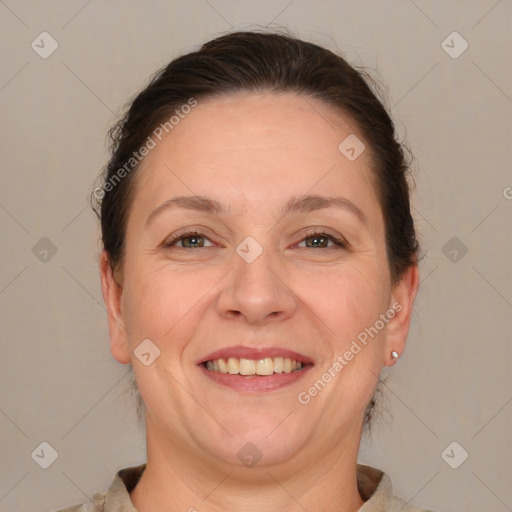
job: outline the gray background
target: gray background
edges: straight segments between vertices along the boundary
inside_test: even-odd
[[[360,460],[388,471],[398,494],[420,505],[443,511],[512,511],[511,460],[512,385],[510,380],[512,304],[510,221],[512,214],[510,123],[512,108],[511,36],[512,0],[448,1],[434,0],[352,1],[257,0],[123,1],[76,0],[70,1],[0,0],[0,104],[2,109],[0,215],[2,242],[0,266],[1,375],[0,426],[1,438],[0,511],[44,511],[86,501],[93,492],[105,489],[119,468],[145,461],[144,433],[136,420],[132,399],[127,392],[127,368],[116,363],[110,355],[97,263],[99,233],[96,219],[87,205],[87,196],[107,156],[105,133],[130,97],[146,83],[148,76],[171,59],[226,31],[275,23],[289,28],[302,37],[341,52],[354,64],[375,68],[389,88],[389,101],[393,117],[415,154],[414,214],[426,254],[421,264],[422,281],[406,352],[389,374],[384,403],[386,409],[371,438],[362,443]],[[456,30],[470,45],[457,59],[448,54],[441,43]],[[33,451],[45,440],[59,455],[47,470],[37,464]],[[37,36],[46,30],[60,45],[46,60],[30,47],[34,40],[48,52],[49,40]],[[452,37],[443,46],[453,53],[461,50],[463,41]],[[462,460],[463,448],[470,457],[456,469],[450,468]],[[58,250],[53,256],[47,240],[46,236]],[[443,452],[454,440],[461,445]]]

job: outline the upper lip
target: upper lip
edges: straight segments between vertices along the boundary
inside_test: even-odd
[[[270,347],[266,347],[253,348],[241,345],[236,345],[238,346],[226,347],[215,351],[197,361],[198,365],[221,358],[226,359],[230,357],[258,360],[268,357],[280,357],[293,359],[302,363],[313,363],[312,359],[304,355],[289,349],[274,346]]]

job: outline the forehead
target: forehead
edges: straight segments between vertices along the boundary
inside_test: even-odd
[[[135,198],[138,205],[145,210],[174,196],[191,194],[222,198],[231,204],[251,202],[251,207],[267,208],[270,202],[285,202],[287,197],[306,194],[339,193],[347,196],[366,210],[378,207],[374,193],[369,152],[365,151],[352,162],[340,151],[339,146],[347,137],[363,138],[352,121],[318,100],[294,94],[245,93],[218,97],[201,101],[162,138],[145,158],[138,172]]]
[[[183,151],[176,155],[176,161],[185,156],[184,151],[194,149],[193,155],[187,155],[195,159],[210,158],[213,154],[224,158],[226,149],[245,150],[248,162],[257,153],[267,158],[268,165],[274,155],[272,150],[287,151],[294,153],[296,157],[307,156],[308,161],[314,157],[319,161],[327,159],[332,160],[339,157],[339,143],[348,136],[357,132],[357,126],[347,117],[342,115],[332,107],[306,96],[289,93],[284,94],[260,93],[237,93],[199,101],[197,106],[176,125],[172,129],[164,144],[159,144],[160,150],[165,151],[164,146],[173,151],[182,147]],[[159,153],[158,149],[148,157],[149,161]],[[261,149],[268,153],[261,153]]]

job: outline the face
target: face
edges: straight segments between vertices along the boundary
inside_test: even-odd
[[[122,363],[132,362],[139,389],[146,404],[148,428],[169,443],[225,464],[243,464],[236,453],[250,441],[262,455],[260,466],[314,457],[359,437],[364,411],[373,393],[381,367],[390,363],[389,352],[403,350],[414,292],[414,280],[406,279],[392,288],[386,254],[383,216],[374,192],[368,149],[352,162],[337,147],[351,133],[363,140],[356,126],[316,100],[293,95],[245,94],[200,102],[146,157],[138,174],[127,225],[124,263],[117,288],[108,275],[107,265],[102,266],[104,295],[116,322],[109,322],[113,356]],[[244,373],[273,373],[265,376],[221,373],[225,363],[235,373],[239,357]],[[285,357],[299,361],[304,367],[287,374]],[[144,349],[144,365],[135,354],[144,339],[151,350]],[[217,370],[209,370],[204,361],[222,359]],[[200,196],[207,201],[175,198]]]

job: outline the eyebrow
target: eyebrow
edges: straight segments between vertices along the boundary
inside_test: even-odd
[[[281,209],[281,213],[283,217],[289,214],[300,213],[307,213],[318,210],[335,207],[343,209],[357,217],[359,221],[367,225],[368,221],[366,216],[362,210],[352,202],[344,197],[336,196],[306,195],[304,196],[293,196],[285,203]],[[228,213],[230,208],[218,201],[202,196],[195,195],[193,196],[181,196],[175,197],[166,201],[160,205],[150,213],[146,220],[147,226],[156,216],[165,211],[179,208],[197,211],[215,215],[224,215]]]

